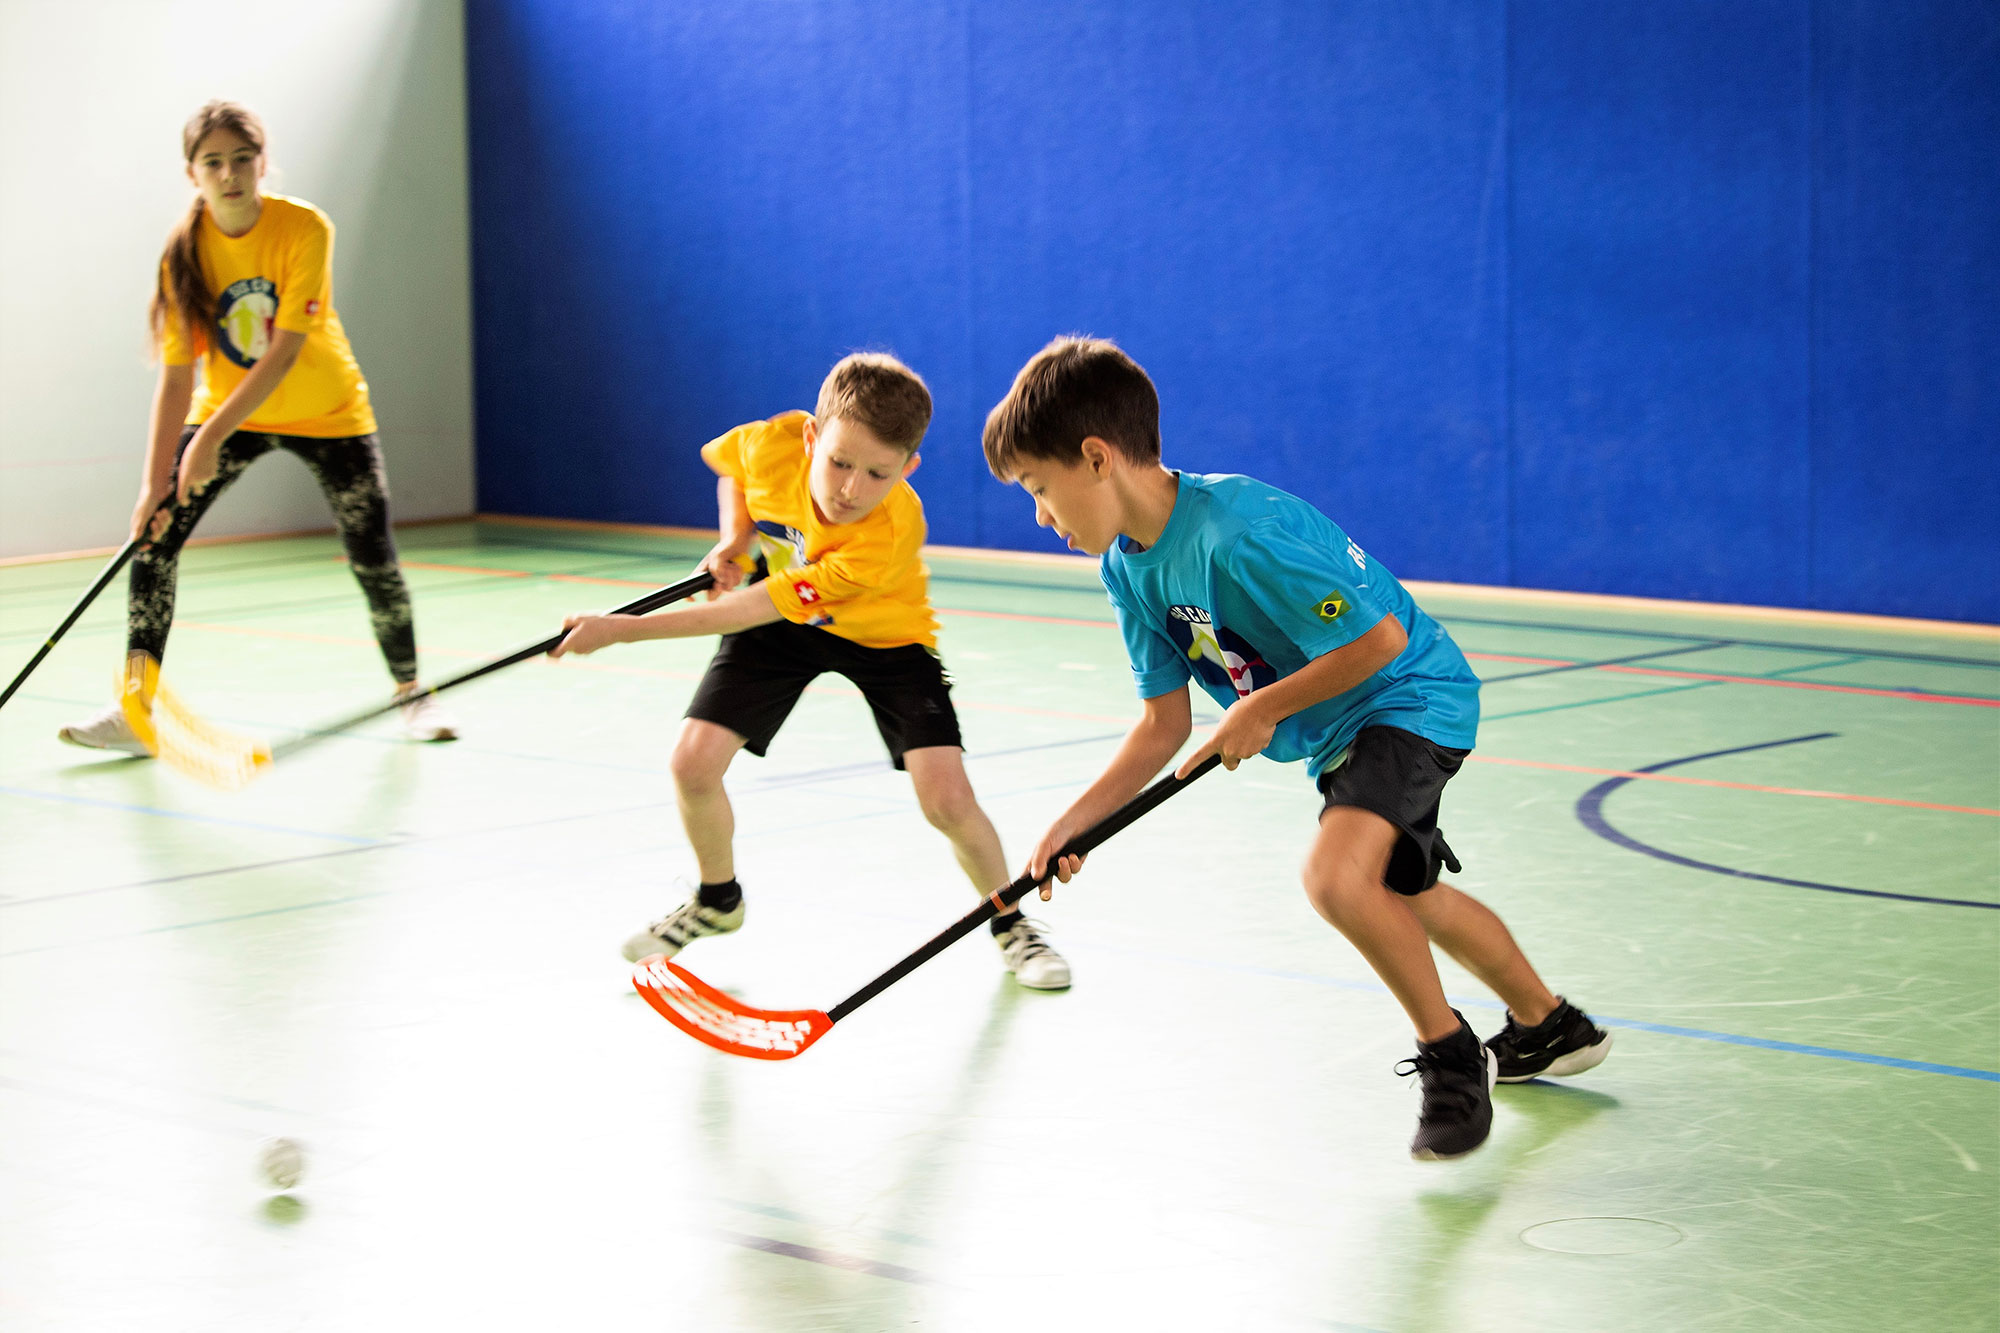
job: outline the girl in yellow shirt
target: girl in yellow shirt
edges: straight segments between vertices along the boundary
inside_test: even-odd
[[[162,659],[173,616],[179,551],[209,507],[254,460],[282,448],[304,461],[329,501],[355,578],[368,601],[374,634],[400,693],[416,689],[416,654],[411,606],[390,530],[386,479],[368,389],[331,300],[332,223],[312,204],[259,190],[266,167],[264,130],[256,115],[233,102],[211,101],[183,127],[183,151],[197,196],[166,244],[150,315],[161,362],[140,493],[131,521],[132,536],[152,538],[133,558],[128,603],[128,659]],[[116,705],[58,733],[69,744],[147,754]],[[456,729],[428,695],[403,709],[405,733],[422,740],[453,739]]]

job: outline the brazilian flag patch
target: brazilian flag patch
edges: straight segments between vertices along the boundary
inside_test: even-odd
[[[1315,614],[1324,622],[1334,622],[1349,609],[1348,603],[1337,591],[1325,596],[1314,608]]]

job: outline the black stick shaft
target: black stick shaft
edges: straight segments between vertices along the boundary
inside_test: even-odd
[[[273,758],[284,758],[318,741],[389,713],[419,698],[440,693],[546,653],[562,642],[567,630],[434,683],[426,688],[320,727],[273,747]],[[608,614],[644,615],[714,587],[714,575],[704,571],[689,579],[655,591],[615,609]]]
[[[140,544],[139,539],[133,537],[119,549],[76,604],[25,666],[0,694],[0,707],[7,702],[54,647],[131,558]]]
[[[1046,882],[1053,873],[1054,863],[1064,857],[1085,855],[1218,765],[1220,756],[1210,756],[1184,779],[1168,774],[1113,813],[1074,838],[1055,855],[1039,879],[1024,874],[914,952],[827,1012],[829,1020],[837,1023],[890,986]]]

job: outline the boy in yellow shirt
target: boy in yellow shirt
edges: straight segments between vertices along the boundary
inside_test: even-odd
[[[740,929],[745,909],[733,862],[733,815],[722,777],[741,748],[761,757],[810,681],[830,670],[861,689],[895,767],[907,771],[926,819],[949,838],[961,868],[983,896],[1011,880],[999,837],[975,798],[963,766],[961,738],[940,657],[920,551],[926,532],[921,503],[908,483],[933,406],[921,378],[891,356],[859,353],[839,361],[823,382],[814,413],[792,412],[736,428],[703,447],[703,458],[719,476],[720,540],[700,565],[717,579],[712,600],[644,615],[578,615],[566,619],[567,636],[552,655],[592,652],[615,643],[714,634],[725,636],[691,702],[670,765],[681,815],[701,876],[695,897],[625,942],[626,959],[674,955],[695,938]],[[1023,986],[1053,990],[1070,985],[1069,967],[1033,922],[1015,910],[992,923],[1005,965]],[[765,575],[745,585],[742,564],[755,543]]]

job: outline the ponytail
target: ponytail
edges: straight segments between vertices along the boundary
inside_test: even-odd
[[[180,320],[186,342],[197,355],[204,349],[206,333],[216,317],[216,296],[209,289],[201,267],[198,239],[206,202],[197,192],[188,212],[172,231],[164,248],[149,313],[149,323],[156,347],[163,336],[167,319]]]
[[[197,355],[206,347],[217,312],[216,294],[210,291],[200,262],[199,235],[206,202],[198,191],[185,217],[175,226],[162,253],[154,294],[149,309],[149,325],[156,348],[170,319],[180,321],[187,343]],[[202,142],[217,129],[229,129],[262,153],[266,144],[263,124],[253,112],[234,102],[215,100],[204,105],[182,128],[183,159],[191,165]]]

